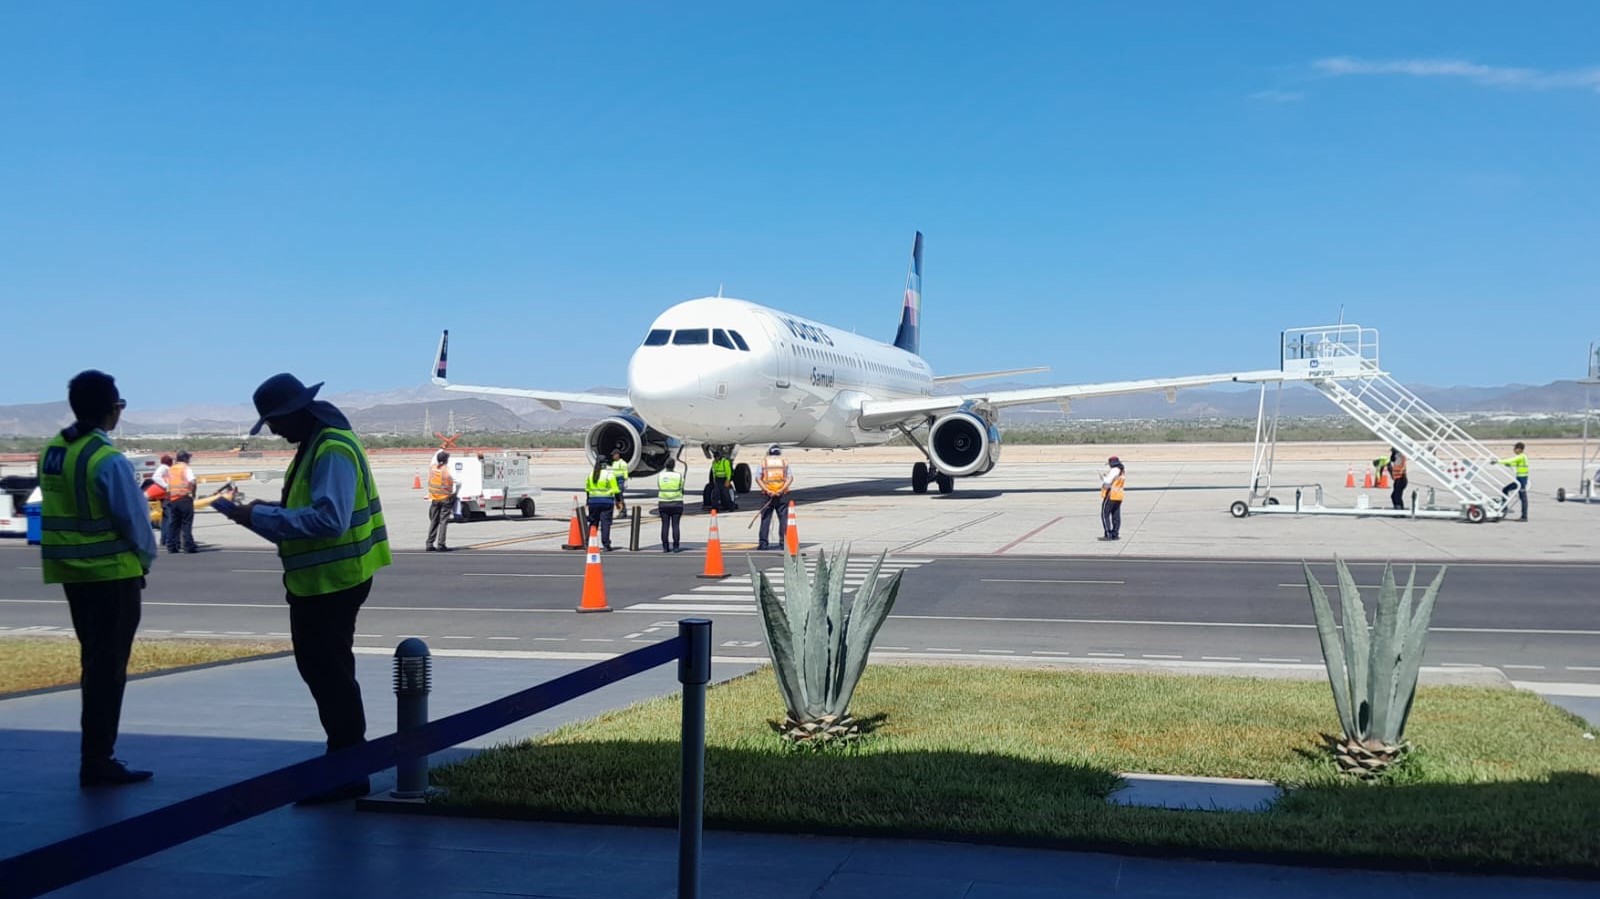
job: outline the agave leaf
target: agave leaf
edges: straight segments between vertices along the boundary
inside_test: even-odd
[[[1345,735],[1352,738],[1357,734],[1338,627],[1334,621],[1326,592],[1313,574],[1308,564],[1302,562],[1313,610],[1316,626],[1336,707]]]
[[[819,692],[825,714],[837,714],[838,710],[834,706],[837,696],[838,674],[844,663],[844,644],[842,638],[844,615],[843,605],[844,583],[848,569],[849,547],[836,548],[834,567],[828,581],[826,616],[828,630],[826,640],[827,657]]]
[[[809,570],[802,558],[785,553],[783,562],[784,576],[784,596],[786,601],[790,631],[797,639],[803,636],[807,600],[811,593]]]
[[[1396,671],[1400,647],[1397,635],[1399,597],[1391,565],[1386,563],[1382,578],[1371,637],[1371,653],[1368,686],[1368,694],[1371,705],[1371,722],[1369,730],[1383,738],[1390,728],[1391,708],[1396,685]]]
[[[873,588],[871,592],[859,591],[851,612],[851,624],[846,655],[846,665],[837,706],[841,714],[846,711],[864,669],[871,643],[891,611],[899,590],[904,571],[896,571],[886,583],[877,583],[876,573],[883,560],[883,553],[873,568]]]
[[[1446,573],[1447,566],[1441,566],[1440,570],[1421,598],[1407,634],[1406,641],[1401,653],[1395,699],[1401,706],[1401,713],[1394,718],[1392,731],[1381,736],[1389,745],[1398,744],[1403,737],[1410,713],[1424,655],[1432,611]]]
[[[1371,725],[1370,695],[1367,693],[1370,649],[1370,632],[1359,590],[1347,566],[1342,559],[1336,557],[1336,567],[1339,581],[1345,658],[1356,731],[1349,736],[1366,741]]]
[[[818,549],[817,566],[809,597],[806,601],[802,654],[802,679],[805,686],[808,720],[813,720],[825,714],[828,648],[827,602],[832,569],[824,551]]]
[[[756,570],[752,562],[750,566],[762,626],[777,682],[789,717],[799,722],[805,704],[799,683],[799,675],[793,654],[793,641],[783,601],[778,597],[766,575]]]
[[[840,663],[836,671],[832,672],[833,680],[830,686],[829,708],[831,714],[845,715],[850,693],[853,688],[853,679],[849,691],[845,687],[849,677],[849,650],[852,634],[855,629],[864,598],[872,595],[877,589],[880,572],[885,553],[881,553],[869,569],[863,581],[854,594],[849,607],[845,610],[836,641],[842,652]],[[859,672],[854,676],[859,677]]]

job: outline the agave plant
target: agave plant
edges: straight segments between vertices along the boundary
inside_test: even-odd
[[[1443,566],[1418,601],[1414,603],[1415,565],[1402,592],[1397,589],[1392,568],[1385,564],[1375,616],[1369,626],[1366,609],[1354,580],[1343,560],[1336,557],[1343,628],[1335,624],[1326,591],[1305,564],[1305,574],[1327,671],[1343,732],[1342,739],[1327,738],[1341,770],[1359,777],[1373,777],[1398,759],[1409,746],[1402,740],[1413,703],[1431,615],[1446,570]]]
[[[772,722],[782,737],[792,743],[813,746],[852,741],[862,735],[862,724],[848,714],[849,704],[864,669],[869,648],[892,607],[899,590],[902,571],[880,581],[879,573],[886,554],[881,553],[848,605],[843,594],[849,553],[846,547],[831,564],[825,553],[818,551],[814,580],[803,558],[785,554],[783,592],[781,599],[766,576],[750,565],[767,645],[788,717],[782,722]]]

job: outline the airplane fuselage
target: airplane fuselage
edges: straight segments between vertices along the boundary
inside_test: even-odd
[[[628,369],[628,395],[634,410],[655,429],[681,440],[714,445],[759,445],[771,443],[827,448],[881,444],[899,433],[893,429],[863,429],[856,424],[862,401],[905,399],[930,395],[933,375],[927,363],[917,354],[805,318],[743,300],[719,297],[690,300],[669,308],[654,320],[643,343],[633,352]]]

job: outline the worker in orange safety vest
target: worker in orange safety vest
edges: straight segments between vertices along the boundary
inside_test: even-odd
[[[1101,476],[1101,519],[1104,533],[1100,540],[1111,541],[1120,540],[1121,510],[1125,486],[1125,466],[1116,455],[1108,459],[1108,468]]]
[[[195,477],[189,463],[191,455],[187,450],[176,453],[175,460],[167,474],[167,503],[163,519],[170,515],[171,521],[166,530],[166,548],[169,553],[187,552],[196,553],[198,549],[193,537]]]
[[[454,513],[455,499],[458,487],[450,472],[449,459],[451,454],[441,449],[436,455],[434,464],[430,466],[427,494],[430,503],[429,516],[429,527],[424,551],[432,552],[437,551],[446,552],[451,551],[446,539],[448,525]]]
[[[760,524],[757,550],[767,550],[775,547],[769,543],[770,524],[774,515],[782,515],[786,510],[789,491],[793,482],[793,475],[787,462],[782,458],[780,446],[774,444],[769,448],[767,457],[763,460],[758,480],[758,485],[767,498],[760,512]],[[779,544],[783,543],[783,534],[779,533]]]

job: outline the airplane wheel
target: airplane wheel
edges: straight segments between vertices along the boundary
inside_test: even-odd
[[[949,494],[953,492],[954,486],[954,478],[947,474],[938,474],[935,479],[939,493],[942,494]]]
[[[913,494],[926,494],[929,480],[929,473],[927,463],[923,462],[918,462],[913,465],[911,484],[912,483]]]
[[[1563,502],[1566,500],[1566,492],[1564,488],[1557,488],[1555,495],[1557,502]]]
[[[1248,504],[1242,501],[1235,501],[1230,507],[1230,514],[1236,518],[1246,518],[1249,514],[1249,508]]]
[[[740,463],[734,466],[733,476],[734,490],[740,494],[746,494],[750,492],[752,485],[752,478],[750,466],[744,463]]]

